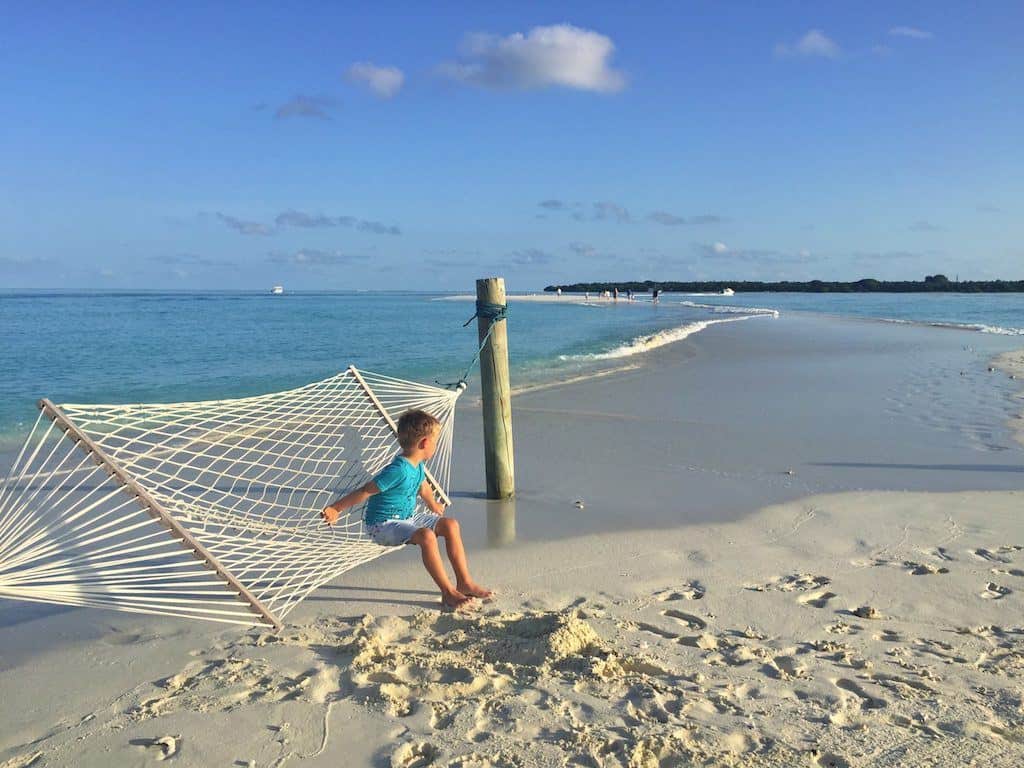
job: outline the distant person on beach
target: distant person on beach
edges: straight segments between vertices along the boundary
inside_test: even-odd
[[[619,290],[616,286],[613,290],[614,301],[618,302],[619,294]]]
[[[659,302],[660,289],[652,289],[652,303],[656,304],[660,303]]]
[[[560,297],[562,294],[562,290],[561,288],[557,288],[556,291],[556,295]]]
[[[345,510],[365,502],[364,520],[367,532],[375,543],[384,546],[419,545],[424,566],[439,588],[443,604],[452,610],[464,607],[474,598],[491,597],[491,591],[477,584],[470,578],[458,521],[444,516],[445,507],[435,499],[430,485],[425,479],[424,462],[434,457],[441,426],[436,418],[421,410],[409,410],[398,420],[398,439],[402,452],[369,482],[327,506],[320,513],[327,525],[334,525]],[[456,575],[456,584],[452,584],[447,575],[437,542],[438,535],[445,539],[448,558]],[[425,503],[431,512],[415,513],[417,496]]]

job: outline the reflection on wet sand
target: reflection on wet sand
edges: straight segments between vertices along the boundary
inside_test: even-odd
[[[487,542],[489,547],[501,547],[514,543],[516,538],[515,515],[515,500],[495,500],[487,502]]]

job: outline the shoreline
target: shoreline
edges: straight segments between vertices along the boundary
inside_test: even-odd
[[[1024,447],[1024,349],[1002,353],[992,360],[992,366],[1006,373],[1014,380],[1019,380],[1021,388],[1014,396],[1017,400],[1022,401],[1021,410],[1017,416],[1010,419],[1009,426],[1014,435],[1015,440]]]

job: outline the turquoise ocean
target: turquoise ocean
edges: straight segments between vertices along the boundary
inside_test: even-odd
[[[365,369],[426,382],[453,382],[462,375],[476,350],[476,322],[462,326],[473,315],[473,303],[428,293],[292,292],[280,296],[249,292],[39,292],[0,293],[0,450],[19,444],[37,416],[36,399],[46,396],[55,402],[161,402],[239,397],[294,387],[329,376],[353,364]],[[707,323],[779,311],[862,317],[890,321],[949,325],[954,331],[1024,336],[1024,294],[740,294],[733,297],[669,294],[656,306],[645,295],[632,304],[591,301],[588,305],[541,302],[511,302],[511,363],[516,386],[567,377],[628,358],[660,344],[702,330]]]

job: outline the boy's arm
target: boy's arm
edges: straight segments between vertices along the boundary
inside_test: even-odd
[[[419,490],[419,496],[433,513],[439,515],[443,515],[445,510],[445,506],[436,500],[431,486],[427,481],[423,481]]]
[[[321,516],[328,525],[333,525],[339,518],[342,512],[367,500],[371,496],[377,494],[380,490],[374,481],[369,481],[362,487],[353,491],[325,507],[321,512]]]

